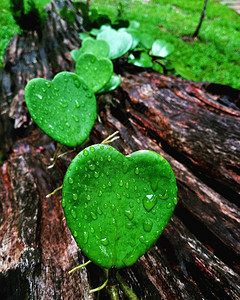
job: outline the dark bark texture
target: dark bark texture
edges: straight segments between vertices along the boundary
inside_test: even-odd
[[[239,153],[240,145],[240,91],[216,84],[194,82],[131,67],[120,61],[115,69],[122,77],[122,85],[112,93],[98,96],[99,118],[96,122],[91,134],[89,144],[98,143],[118,129],[121,138],[113,142],[113,146],[125,155],[141,149],[153,150],[164,156],[170,163],[175,173],[179,189],[178,196],[179,203],[169,224],[155,245],[131,267],[119,270],[120,275],[140,299],[240,299],[239,263],[240,235],[239,229],[240,167]],[[69,275],[68,271],[79,264],[87,261],[77,246],[66,225],[61,204],[61,191],[49,198],[45,196],[61,185],[66,169],[76,152],[60,158],[53,169],[46,168],[55,150],[56,144],[38,128],[31,120],[24,101],[24,87],[29,80],[35,77],[41,77],[51,80],[56,73],[65,70],[74,72],[74,64],[70,57],[70,51],[80,46],[78,35],[82,30],[80,17],[73,26],[68,24],[60,18],[57,12],[62,2],[54,1],[48,7],[48,16],[42,33],[30,32],[15,36],[12,40],[5,54],[5,66],[0,72],[1,87],[0,92],[0,148],[3,155],[3,163],[0,169],[0,299],[97,299],[97,294],[89,294],[89,290],[102,284],[105,279],[103,270],[92,264]],[[119,294],[120,299],[127,299],[121,288]],[[104,291],[100,295],[100,299],[108,299]]]

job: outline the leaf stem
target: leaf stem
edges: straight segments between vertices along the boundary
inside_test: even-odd
[[[71,274],[73,272],[86,266],[90,263],[91,263],[91,260],[87,261],[87,262],[76,267],[69,271],[68,274]]]
[[[112,142],[115,141],[115,140],[121,138],[119,136],[115,136],[120,132],[118,131],[115,132],[102,141],[101,144],[107,144]]]
[[[50,194],[46,195],[46,198],[49,198],[53,195],[59,190],[62,189],[63,185],[61,185],[61,186],[57,188],[52,192]]]
[[[107,269],[107,278],[105,282],[100,286],[94,289],[90,290],[90,293],[93,293],[101,290],[106,287],[106,286],[108,282],[108,277],[109,273]]]

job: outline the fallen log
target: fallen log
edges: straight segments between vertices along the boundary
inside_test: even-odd
[[[119,270],[119,274],[135,293],[139,299],[240,299],[239,260],[240,241],[239,224],[239,194],[240,168],[239,157],[240,91],[227,88],[213,88],[212,84],[194,82],[175,77],[138,69],[129,66],[124,62],[117,67],[122,77],[122,84],[116,91],[98,97],[99,117],[92,131],[88,145],[98,143],[118,129],[120,139],[113,142],[113,146],[125,155],[141,149],[153,150],[164,156],[172,165],[178,184],[178,204],[171,220],[164,232],[155,245],[131,267]],[[101,284],[104,280],[104,273],[102,269],[92,264],[69,275],[68,271],[87,260],[77,246],[66,225],[61,205],[61,191],[47,199],[45,196],[61,185],[67,167],[77,152],[72,153],[59,159],[53,169],[47,169],[56,147],[55,143],[38,128],[31,120],[24,101],[24,87],[31,78],[42,77],[51,80],[56,73],[65,70],[74,72],[74,65],[69,52],[80,45],[77,31],[82,30],[80,17],[72,27],[61,19],[57,13],[62,1],[53,1],[48,8],[48,18],[40,37],[36,31],[13,37],[5,55],[5,66],[0,73],[1,82],[0,99],[1,114],[0,123],[1,152],[3,153],[3,163],[0,170],[0,299],[97,299],[97,294],[89,294],[89,290]],[[127,299],[123,292],[124,286],[119,285],[119,299]],[[100,293],[100,299],[107,299],[106,290]],[[231,106],[224,105],[222,100],[227,98]]]

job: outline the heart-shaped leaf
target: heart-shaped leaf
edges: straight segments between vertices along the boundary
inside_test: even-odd
[[[177,189],[175,177],[169,163],[160,155],[152,151],[142,150],[125,156],[112,147],[107,145],[98,144],[89,147],[80,152],[72,161],[67,171],[64,179],[62,204],[68,225],[78,245],[90,260],[103,267],[108,268],[115,266],[119,268],[131,265],[153,245],[168,223],[177,202]]]
[[[135,58],[132,54],[129,58],[128,62],[136,66],[145,68],[149,68],[153,66],[152,59],[147,53],[143,52],[140,54],[140,58]]]
[[[110,49],[108,57],[111,59],[115,59],[120,57],[123,55],[131,48],[132,44],[132,39],[131,35],[126,32],[122,31],[117,31],[114,29],[107,27],[105,29],[101,30],[97,37],[97,39],[103,39],[107,41],[110,47]]]
[[[113,73],[113,65],[111,61],[109,59],[105,58],[98,59],[95,55],[91,54],[85,53],[78,58],[75,69],[76,69],[76,74],[78,74],[80,78],[82,78],[94,92],[96,92],[102,88],[110,79]]]
[[[121,78],[118,76],[114,74],[104,87],[100,90],[99,89],[98,93],[104,93],[112,91],[116,89],[121,83]]]
[[[159,57],[165,57],[172,53],[174,50],[174,46],[171,44],[170,44],[163,40],[157,40],[153,43],[151,51],[151,55]]]
[[[96,40],[92,38],[87,38],[83,40],[82,45],[80,49],[75,49],[71,51],[71,55],[74,60],[77,61],[77,60],[81,55],[85,53],[89,53],[94,55],[98,58],[105,57],[107,57],[109,53],[109,47],[108,43],[104,40],[98,39],[100,40]]]
[[[62,72],[57,74],[51,82],[42,78],[35,78],[28,82],[25,89],[25,100],[31,116],[37,125],[48,135],[61,144],[73,147],[82,143],[87,139],[94,124],[97,114],[97,106],[95,97],[92,90],[75,74],[68,72]]]

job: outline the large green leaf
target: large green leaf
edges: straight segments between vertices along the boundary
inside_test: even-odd
[[[110,47],[110,49],[108,57],[111,59],[115,59],[120,57],[126,53],[131,48],[132,44],[132,39],[131,35],[126,32],[122,31],[117,31],[114,29],[108,27],[104,27],[104,29],[100,29],[100,33],[97,35],[97,39],[103,39],[107,41]]]
[[[83,79],[94,92],[96,92],[104,87],[104,86],[110,79],[113,73],[113,66],[112,62],[108,59],[106,58],[102,58],[98,59],[95,55],[86,53],[80,56],[77,60],[75,69],[77,74]]]
[[[96,100],[92,90],[75,74],[68,72],[62,72],[57,74],[51,82],[42,78],[35,78],[28,82],[25,89],[25,100],[31,116],[37,125],[48,135],[61,144],[73,147],[82,143],[87,139],[94,124],[97,114],[97,109]]]
[[[135,152],[130,155],[125,156],[109,145],[96,144],[85,149],[74,158],[69,167],[64,178],[62,203],[67,223],[78,245],[90,260],[103,267],[108,268],[115,266],[119,268],[131,265],[153,245],[168,223],[177,202],[177,189],[175,177],[169,163],[161,156],[155,152],[146,150]]]
[[[170,44],[163,40],[155,40],[152,46],[151,53],[151,55],[159,57],[166,57],[171,54],[174,50],[174,46],[171,44]]]

